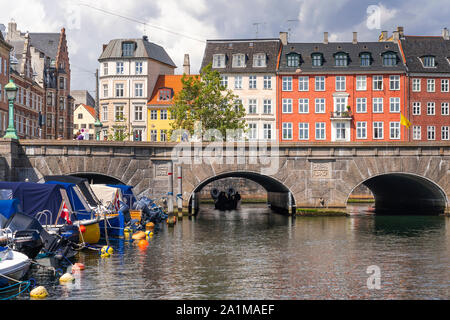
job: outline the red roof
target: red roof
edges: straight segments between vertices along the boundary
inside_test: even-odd
[[[181,91],[183,87],[181,79],[184,75],[159,75],[152,94],[147,104],[150,105],[171,105],[173,102],[173,97],[169,100],[159,100],[159,93],[160,89],[172,89],[173,95],[175,95]],[[187,77],[193,77],[197,75],[187,75]]]
[[[96,117],[96,112],[94,108],[90,106],[83,104],[78,105],[81,106],[79,105],[83,106],[95,119]]]

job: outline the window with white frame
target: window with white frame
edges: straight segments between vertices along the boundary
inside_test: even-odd
[[[309,140],[309,123],[299,123],[299,130],[298,139],[301,140]]]
[[[425,56],[424,58],[423,56],[422,63],[423,61],[423,66],[427,68],[435,67],[435,57],[433,56]]]
[[[213,57],[213,63],[212,67],[215,68],[225,68],[225,54],[214,54]]]
[[[248,102],[248,114],[256,114],[257,112],[257,99],[249,99]]]
[[[441,129],[441,140],[449,140],[449,126],[442,126]]]
[[[137,121],[142,121],[143,119],[143,106],[137,105],[135,105],[134,108],[134,120]]]
[[[120,83],[116,83],[115,87],[116,91],[116,97],[123,97],[124,95],[124,84]]]
[[[326,138],[326,131],[325,133],[326,127],[326,123],[324,122],[318,122],[316,123],[315,124],[315,139],[318,140],[325,140]]]
[[[312,65],[313,67],[317,67],[322,66],[322,61],[323,59],[322,54],[318,53],[314,53],[316,54],[312,54]]]
[[[272,114],[272,100],[270,99],[264,99],[263,102],[263,113],[266,114]]]
[[[283,140],[292,140],[292,123],[283,123],[282,126],[282,136]]]
[[[264,53],[253,54],[253,67],[266,67],[266,54]]]
[[[228,76],[224,75],[221,75],[220,80],[220,85],[224,87],[226,89],[228,86]]]
[[[242,78],[243,80],[242,76],[235,76],[235,80],[234,85],[235,89],[242,89]]]
[[[115,121],[124,121],[124,106],[122,105],[115,105]]]
[[[334,106],[334,111],[341,113],[346,111],[346,106],[347,98],[343,97],[338,97],[334,98],[335,105]]]
[[[374,75],[373,77],[372,75],[373,89],[375,91],[379,91],[383,90],[383,76],[381,75]]]
[[[373,139],[383,139],[383,122],[373,122]]]
[[[390,112],[392,113],[396,113],[400,112],[400,98],[398,97],[391,97],[390,100]]]
[[[309,77],[307,76],[300,76],[302,77],[298,77],[298,91],[309,91]]]
[[[449,115],[449,102],[442,102],[441,105],[441,115]]]
[[[373,105],[373,113],[383,113],[383,98],[377,97],[379,98],[373,98],[372,107]]]
[[[435,115],[435,102],[428,102],[427,105],[427,115]]]
[[[256,140],[257,138],[257,124],[255,123],[248,123],[248,136],[249,140]]]
[[[430,140],[435,140],[435,126],[427,126],[427,139]]]
[[[390,122],[390,139],[391,139],[395,140],[400,139],[400,122]]]
[[[415,78],[411,81],[413,82],[412,85],[412,91],[415,92],[420,92],[421,90],[421,79],[419,78]]]
[[[315,113],[325,113],[325,98],[316,98],[315,101]]]
[[[427,79],[427,92],[435,92],[435,79]]]
[[[356,90],[359,91],[363,91],[367,90],[367,76],[357,76],[356,79]]]
[[[124,66],[123,62],[116,62],[116,74],[123,74],[124,72]]]
[[[421,140],[421,126],[413,126],[413,140]]]
[[[270,89],[272,89],[272,76],[269,76],[267,75],[263,77],[263,88],[267,90]]]
[[[150,131],[150,141],[155,142],[157,141],[157,130],[153,129],[151,130]]]
[[[141,129],[133,129],[133,140],[136,141],[142,141],[143,134],[143,130]]]
[[[356,112],[359,113],[366,113],[367,111],[367,98],[356,98]]]
[[[246,66],[246,61],[245,54],[233,54],[232,59],[233,57],[232,66],[234,68],[242,68]]]
[[[108,88],[108,84],[103,84],[103,97],[106,98],[109,96]]]
[[[135,97],[143,97],[143,83],[135,83]]]
[[[150,113],[150,119],[153,120],[157,120],[157,110],[151,110]]]
[[[336,86],[336,91],[345,91],[346,89],[346,77],[344,76],[336,76],[335,82]]]
[[[167,120],[168,118],[168,110],[164,109],[162,110],[160,110],[160,120]]]
[[[400,76],[398,75],[391,75],[390,78],[390,90],[400,90]]]
[[[286,77],[282,77],[282,91],[292,91],[292,77],[290,76],[284,76]]]
[[[264,139],[268,140],[272,139],[272,125],[269,123],[264,123],[263,126],[263,131]]]
[[[142,74],[143,72],[143,62],[140,62],[136,61],[135,64],[135,74]]]
[[[346,134],[345,123],[341,122],[338,122],[336,123],[335,124],[336,139],[338,140],[345,140],[346,138]]]
[[[282,99],[282,112],[285,113],[292,113],[292,99],[291,99],[286,98]]]
[[[300,55],[295,53],[289,53],[287,56],[287,66],[290,67],[299,67],[300,63]]]
[[[441,92],[449,92],[449,79],[441,79]]]
[[[106,75],[104,76],[108,75],[108,63],[103,63],[103,75]]]
[[[412,110],[412,114],[415,115],[420,115],[421,113],[421,103],[419,102],[413,102]]]
[[[298,100],[298,112],[304,114],[309,113],[309,99],[307,98],[302,98]]]
[[[356,129],[357,139],[367,139],[367,122],[356,122]]]
[[[315,91],[325,91],[325,76],[316,76],[315,79]]]
[[[253,75],[249,76],[249,89],[257,89],[257,77]]]

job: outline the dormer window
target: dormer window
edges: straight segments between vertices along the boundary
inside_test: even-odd
[[[165,89],[160,89],[159,92],[158,100],[161,101],[167,101],[172,99],[172,90],[167,88],[163,88]]]
[[[386,66],[396,66],[397,64],[397,55],[393,52],[387,52],[382,55],[383,57],[383,65]]]
[[[296,53],[291,53],[287,55],[287,66],[290,67],[299,67],[300,63],[300,55]]]
[[[361,62],[361,66],[370,66],[371,62],[371,54],[369,53],[361,53],[360,56]]]
[[[335,55],[335,66],[347,66],[348,64],[348,55],[345,53],[338,53],[336,54]]]
[[[232,64],[233,68],[242,68],[246,66],[245,55],[243,54],[234,54]]]
[[[314,67],[318,67],[323,65],[323,59],[322,54],[318,53],[314,53],[313,55],[312,53],[312,66]]]
[[[424,56],[422,59],[423,66],[427,68],[430,68],[435,67],[435,57],[433,56]]]
[[[266,67],[266,54],[264,53],[253,54],[253,67]]]
[[[134,55],[135,44],[131,42],[126,42],[122,43],[122,56],[125,57],[130,57]]]
[[[213,57],[213,68],[225,68],[225,54],[214,54]]]

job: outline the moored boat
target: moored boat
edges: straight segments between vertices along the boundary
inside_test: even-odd
[[[0,287],[3,287],[20,280],[26,275],[30,267],[31,261],[25,254],[15,251],[8,247],[0,247]]]

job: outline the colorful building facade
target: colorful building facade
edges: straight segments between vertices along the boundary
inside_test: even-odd
[[[0,34],[0,134],[2,137],[5,133],[8,126],[8,117],[9,113],[8,108],[8,103],[6,95],[4,88],[7,84],[9,80],[10,58],[10,53],[12,46],[6,42],[3,36],[1,31]]]
[[[78,104],[74,111],[74,116],[73,135],[76,135],[78,133],[82,133],[85,140],[95,140],[95,134],[96,134],[94,125],[96,120],[96,113],[95,109],[91,106],[83,104]]]

